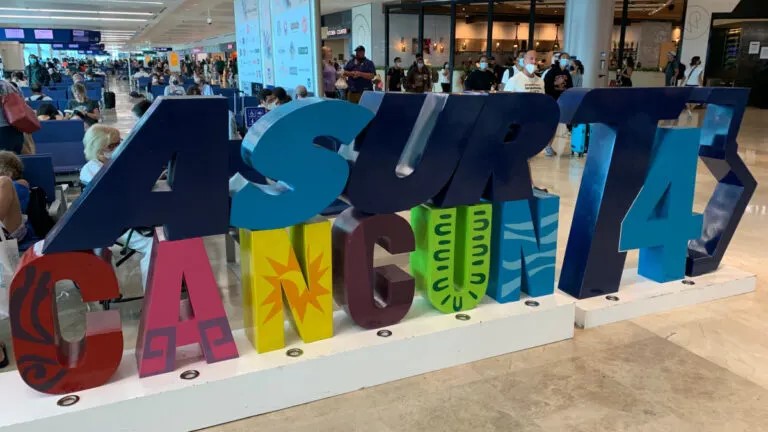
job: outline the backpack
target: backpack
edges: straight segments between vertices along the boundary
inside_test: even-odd
[[[34,230],[36,235],[40,238],[45,237],[55,224],[55,222],[48,212],[46,194],[42,188],[36,187],[32,187],[30,190],[30,196],[26,211],[28,219]]]
[[[677,80],[681,80],[685,79],[685,75],[686,67],[684,64],[680,63],[679,62],[678,69],[678,73],[676,78]]]

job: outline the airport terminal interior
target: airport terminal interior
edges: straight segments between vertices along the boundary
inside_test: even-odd
[[[17,154],[27,169],[39,155],[54,193],[47,204],[52,225],[30,245],[40,216],[21,208],[37,185],[22,186],[5,165],[15,155],[0,153],[0,182],[9,175],[17,188],[0,188],[4,240],[17,240],[21,263],[0,263],[0,339],[8,365],[0,369],[0,430],[44,430],[59,421],[80,421],[86,430],[327,431],[397,432],[402,431],[768,431],[768,303],[765,236],[768,217],[768,107],[768,11],[763,0],[521,0],[499,1],[263,0],[159,0],[155,1],[7,0],[0,3],[0,97],[0,149]],[[522,327],[494,327],[475,317],[497,300],[489,295],[476,309],[462,309],[476,334],[428,323],[412,338],[458,360],[399,374],[405,363],[416,362],[399,340],[378,338],[382,345],[357,347],[352,336],[384,329],[397,335],[404,322],[344,331],[327,338],[348,341],[341,351],[360,352],[353,370],[334,371],[329,363],[344,362],[343,352],[326,353],[325,363],[312,358],[299,381],[247,363],[261,354],[248,342],[253,328],[251,281],[258,244],[249,229],[234,224],[226,234],[201,236],[230,329],[236,336],[240,359],[206,364],[208,346],[178,357],[166,375],[146,376],[133,350],[145,336],[149,295],[157,297],[161,240],[152,240],[152,227],[127,227],[115,244],[76,249],[109,250],[121,297],[86,301],[74,272],[49,283],[59,367],[64,371],[85,367],[86,318],[108,310],[119,313],[125,353],[116,376],[88,385],[75,382],[57,393],[34,382],[38,370],[24,370],[16,349],[33,350],[21,337],[26,320],[42,312],[14,297],[30,259],[71,253],[64,243],[91,235],[71,231],[108,185],[109,176],[151,130],[168,140],[174,129],[223,131],[224,110],[194,119],[171,115],[162,105],[201,99],[227,99],[229,141],[221,137],[221,152],[227,153],[235,140],[241,165],[257,171],[251,160],[282,118],[298,129],[320,130],[322,121],[296,115],[316,102],[365,107],[380,134],[388,129],[375,114],[400,97],[425,105],[414,125],[394,122],[404,117],[390,113],[389,128],[412,130],[407,141],[441,145],[426,138],[439,127],[464,129],[468,121],[449,123],[434,118],[465,98],[498,98],[519,92],[533,93],[562,110],[556,127],[528,161],[535,196],[559,196],[557,243],[548,295],[568,297],[573,316],[566,336],[499,352],[492,339],[525,338],[551,325],[544,314]],[[622,285],[598,295],[625,307],[598,326],[578,321],[591,294],[563,292],[576,235],[597,236],[602,222],[581,218],[614,188],[636,181],[627,194],[638,192],[652,158],[651,144],[627,138],[614,146],[609,128],[593,119],[580,124],[565,106],[600,91],[613,92],[628,103],[627,116],[657,108],[641,105],[653,91],[680,111],[658,122],[658,130],[690,130],[730,147],[722,153],[699,150],[691,214],[705,214],[701,235],[728,248],[714,269],[660,281],[648,276],[648,287],[689,284],[688,289],[632,299]],[[337,260],[337,242],[350,240],[337,234],[351,201],[340,195],[341,210],[314,213],[334,224],[333,311],[351,328],[350,309],[335,297],[343,267]],[[278,348],[308,352],[328,341],[303,341],[291,323],[298,316],[286,291],[274,310],[285,308],[285,343]],[[417,234],[415,246],[393,255],[380,244],[373,249],[373,266],[393,265],[416,276],[416,264],[407,252],[424,247]],[[379,146],[368,134],[324,148],[350,160],[350,183],[366,149],[356,141]],[[704,288],[701,277],[727,287],[731,268],[749,276],[749,288],[739,292]],[[744,180],[733,161],[739,159],[758,185],[753,194],[740,202],[729,188]],[[383,273],[365,273],[377,287],[374,310],[394,301]],[[652,247],[627,248],[625,269],[643,268]],[[139,409],[153,404],[168,417],[190,417],[190,421],[142,421]],[[620,145],[642,145],[646,152],[619,170]],[[290,181],[265,173],[270,195],[294,192]],[[468,333],[479,339],[473,349],[493,354],[464,355],[461,348]],[[188,274],[179,280],[182,302],[195,297]],[[727,110],[721,91],[749,90]],[[133,220],[104,210],[92,223]],[[744,107],[743,120],[729,131],[722,121]],[[152,172],[159,183],[172,181],[176,155],[167,172]],[[416,223],[415,211],[398,207],[392,216]],[[178,383],[176,377],[189,368],[199,375],[196,381]],[[216,415],[195,414],[216,406],[242,407]],[[300,147],[287,143],[280,157],[290,161]],[[655,147],[683,145],[658,133]],[[248,378],[255,387],[237,391],[232,381]],[[206,196],[197,196],[199,212],[210,213]],[[66,395],[78,395],[74,406],[56,405]],[[713,159],[730,161],[727,169],[707,167]],[[663,177],[677,179],[678,160]],[[58,237],[56,253],[40,250]],[[416,298],[428,295],[417,276]],[[523,298],[538,307],[537,297],[524,290]],[[122,171],[146,174],[144,168],[123,166]],[[274,393],[259,397],[261,382]],[[134,199],[120,190],[111,199]],[[667,210],[655,209],[655,218],[667,218]],[[667,200],[687,200],[669,190]],[[348,379],[349,385],[316,384]],[[357,127],[337,120],[338,130]],[[374,357],[396,359],[397,364],[382,363]],[[25,107],[10,105],[14,93]],[[35,126],[13,120],[26,115]],[[111,402],[92,402],[107,393]],[[129,211],[142,215],[141,202]],[[718,198],[733,204],[717,207]]]

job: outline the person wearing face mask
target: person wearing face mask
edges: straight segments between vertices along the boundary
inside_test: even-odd
[[[399,56],[394,59],[394,65],[388,70],[387,75],[387,82],[386,87],[388,92],[402,92],[402,86],[405,79],[405,72],[402,66],[402,60]]]
[[[488,69],[489,64],[486,56],[482,56],[480,59],[479,68],[471,72],[464,83],[466,91],[482,91],[487,92],[491,90],[496,83],[495,75],[492,71]]]
[[[97,174],[112,157],[122,142],[118,129],[98,124],[87,130],[83,139],[85,157],[88,162],[83,167],[80,172],[80,180],[86,189]],[[139,232],[140,230],[129,229],[115,242],[141,254],[140,267],[143,287],[146,285],[153,240],[151,235],[146,236]],[[151,230],[147,230],[148,235]]]
[[[448,62],[445,62],[443,67],[438,74],[439,78],[439,83],[441,87],[443,93],[451,93],[450,76],[452,72]]]
[[[46,68],[40,62],[36,55],[29,55],[29,63],[24,71],[26,75],[30,86],[35,84],[44,87],[50,85],[50,76]]]
[[[422,93],[430,91],[432,87],[432,76],[430,68],[425,65],[423,59],[419,59],[417,62],[416,67],[410,70],[406,79],[408,91],[410,93]]]
[[[184,87],[181,85],[181,81],[177,74],[171,76],[169,85],[164,89],[164,96],[182,96],[186,94]]]
[[[536,63],[536,51],[530,50],[523,56],[523,72],[514,74],[504,85],[504,91],[511,92],[539,93],[544,95],[545,91],[544,80],[534,74],[537,68]]]
[[[376,73],[375,65],[372,61],[366,58],[366,49],[362,45],[355,48],[355,57],[348,62],[344,68],[343,75],[347,78],[348,90],[348,101],[357,104],[362,96],[364,91],[373,91],[373,79]]]
[[[573,81],[568,68],[570,61],[570,57],[568,53],[562,52],[557,59],[557,60],[543,78],[545,86],[545,93],[556,100],[559,99],[560,95],[568,89],[573,87]],[[545,149],[546,156],[556,156],[557,154],[552,147],[550,142]],[[568,125],[568,129],[571,130],[571,125]]]
[[[573,81],[568,69],[570,58],[569,54],[562,52],[557,60],[543,78],[545,85],[545,93],[556,99],[559,99],[560,95],[568,89],[573,87]]]

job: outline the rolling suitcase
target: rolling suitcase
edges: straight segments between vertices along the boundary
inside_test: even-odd
[[[583,157],[587,153],[589,145],[589,139],[590,131],[589,124],[579,124],[573,126],[571,137],[571,148],[572,154],[578,157]]]
[[[107,109],[114,109],[116,104],[115,93],[110,91],[106,91],[104,94],[104,108]]]

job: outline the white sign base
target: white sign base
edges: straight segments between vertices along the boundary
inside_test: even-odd
[[[590,328],[666,311],[679,307],[688,306],[751,292],[756,289],[756,275],[732,268],[724,267],[715,272],[698,277],[660,284],[646,279],[637,274],[637,269],[625,270],[619,292],[612,295],[580,300],[576,302],[576,325],[581,328]]]
[[[27,386],[16,371],[0,374],[0,431],[137,431],[141,432],[191,430],[229,422],[441,369],[572,338],[575,311],[573,299],[560,293],[535,299],[539,306],[522,301],[503,305],[488,299],[476,309],[465,313],[470,318],[439,314],[419,297],[402,323],[385,328],[392,333],[387,337],[356,327],[342,310],[335,314],[335,334],[333,338],[309,344],[300,343],[292,331],[286,335],[289,346],[282,350],[264,354],[257,354],[241,330],[235,332],[240,358],[209,365],[199,360],[196,347],[179,350],[176,372],[139,380],[133,351],[126,351],[118,371],[107,385],[77,393],[81,401],[67,408],[56,405],[61,396],[42,395]],[[186,370],[199,370],[199,378],[184,381],[179,375]],[[303,349],[301,357],[288,357],[287,350],[291,348]]]

